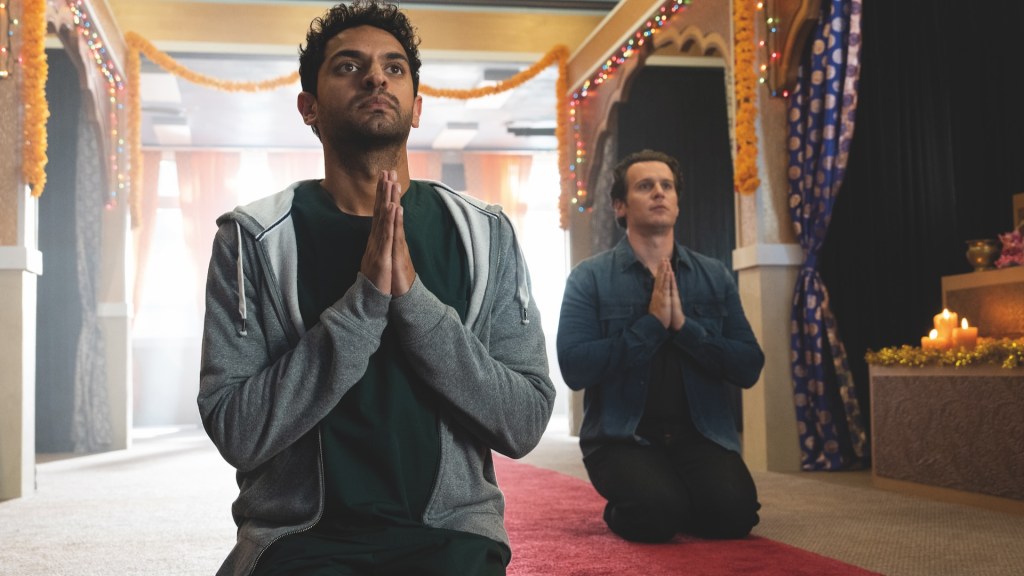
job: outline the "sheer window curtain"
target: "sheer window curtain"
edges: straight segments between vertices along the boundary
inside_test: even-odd
[[[158,203],[160,161],[163,153],[159,151],[143,151],[143,175],[142,190],[138,220],[132,222],[132,234],[134,253],[133,304],[132,320],[138,317],[145,290],[144,274],[148,264],[155,232]]]
[[[409,171],[411,179],[440,181],[442,172],[442,158],[441,153],[430,151],[410,151],[408,155]]]
[[[218,216],[235,207],[238,195],[232,184],[238,173],[240,155],[236,152],[204,151],[157,151],[152,156],[145,175],[147,188],[141,212],[145,213],[135,235],[140,244],[137,290],[134,299],[138,312],[134,320],[132,343],[133,356],[134,420],[137,427],[198,425],[199,417],[194,405],[197,392],[203,316],[205,312],[205,280]],[[175,161],[161,166],[174,171],[161,177],[159,162],[162,158]],[[160,186],[172,186],[177,179],[177,190],[160,190]]]
[[[241,154],[237,152],[201,152],[176,152],[175,157],[178,174],[179,198],[185,242],[195,274],[196,284],[191,291],[201,314],[205,309],[205,279],[211,253],[213,240],[217,230],[216,219],[236,206],[238,202],[238,193],[236,189],[236,180],[240,175]]]
[[[505,154],[465,154],[463,158],[466,178],[466,192],[470,195],[490,203],[501,205],[518,230],[522,230],[523,220],[528,205],[520,200],[529,179],[533,158],[527,155]]]
[[[240,203],[244,204],[246,200],[261,197],[275,193],[298,181],[314,179],[322,179],[324,175],[324,162],[322,150],[310,150],[308,151],[277,151],[267,152],[265,156],[265,169],[269,172],[263,175],[269,179],[264,181],[257,180],[253,182],[245,181],[246,190],[240,190]],[[248,165],[249,156],[243,156],[243,167]],[[257,163],[261,160],[258,155],[251,159]]]

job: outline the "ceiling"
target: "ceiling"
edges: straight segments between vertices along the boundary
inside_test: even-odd
[[[142,96],[142,144],[148,148],[318,149],[321,145],[296,111],[296,96],[300,90],[298,83],[269,92],[251,93],[224,92],[178,79],[143,57]],[[533,79],[499,96],[468,100],[425,97],[420,127],[413,129],[409,141],[410,150],[512,151],[555,151],[555,87],[558,68],[550,65]],[[480,86],[483,81],[503,80],[529,67],[536,60],[524,60],[521,53],[473,53],[469,56],[448,51],[432,54],[427,46],[422,46],[421,83],[436,88],[468,89]],[[183,67],[222,80],[255,81],[285,76],[297,70],[297,55],[220,53],[213,51],[169,51]],[[580,10],[605,15],[618,3],[613,0],[552,0],[450,1],[444,3],[403,0],[402,6],[418,4],[436,9],[468,10],[513,9],[535,12]],[[460,142],[438,140],[441,134],[452,135],[452,127],[465,136]],[[304,0],[256,0],[266,4],[299,4]],[[321,2],[326,8],[334,2]]]
[[[302,121],[296,107],[296,96],[301,89],[297,83],[271,92],[249,93],[223,92],[181,80],[148,63],[142,69],[142,140],[145,147],[245,148],[320,148],[319,141]],[[438,141],[438,136],[448,127],[476,127],[464,148],[471,150],[554,150],[556,68],[552,66],[544,70],[530,81],[498,96],[471,100],[425,97],[421,125],[411,131],[409,148],[421,150],[456,146]],[[221,79],[252,81],[285,76],[297,69],[297,59],[267,56],[199,54],[172,54],[184,66],[199,73]],[[528,67],[533,62],[426,60],[421,70],[421,83],[437,88],[472,89],[486,78],[506,78]]]

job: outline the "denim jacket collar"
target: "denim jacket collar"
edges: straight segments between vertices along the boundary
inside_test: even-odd
[[[622,268],[619,272],[624,272],[630,268],[639,265],[642,269],[643,265],[637,257],[629,241],[627,236],[624,235],[613,249],[615,253],[615,260],[621,263]],[[673,254],[673,268],[678,271],[680,266],[682,266],[689,270],[693,270],[693,265],[692,258],[688,251],[684,249],[681,243],[675,240]]]

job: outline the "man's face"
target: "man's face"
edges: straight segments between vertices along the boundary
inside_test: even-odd
[[[306,124],[317,126],[323,139],[336,144],[336,148],[353,143],[370,146],[404,143],[411,128],[418,126],[422,102],[421,97],[413,95],[412,73],[403,47],[396,38],[384,30],[371,26],[360,26],[344,30],[328,42],[325,52],[325,60],[318,73],[318,89],[314,98],[300,96],[300,108]]]
[[[626,217],[627,230],[638,232],[657,232],[673,228],[679,213],[678,199],[674,176],[668,165],[659,161],[642,161],[630,165],[626,173],[626,192],[625,199],[614,203],[616,219]]]

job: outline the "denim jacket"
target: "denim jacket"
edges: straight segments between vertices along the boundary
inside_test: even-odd
[[[626,236],[615,247],[581,262],[572,270],[566,283],[557,337],[558,362],[564,379],[572,390],[585,390],[581,443],[585,450],[606,441],[634,439],[643,443],[634,433],[644,411],[651,359],[662,344],[669,340],[682,358],[682,379],[695,427],[707,438],[728,449],[739,452],[740,448],[728,386],[750,388],[756,383],[764,363],[764,355],[743,312],[734,277],[723,263],[676,244],[673,266],[686,320],[679,332],[669,331],[648,310],[652,290],[646,287],[651,274],[637,258]]]

